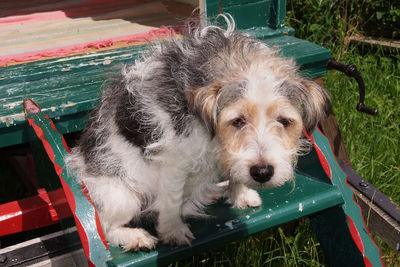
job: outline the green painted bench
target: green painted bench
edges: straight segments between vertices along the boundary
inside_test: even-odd
[[[121,248],[108,246],[105,242],[101,230],[96,222],[96,211],[82,189],[65,170],[63,158],[68,152],[62,134],[80,131],[86,126],[88,113],[96,104],[100,95],[100,89],[108,77],[116,73],[122,64],[133,62],[144,48],[143,46],[128,47],[4,67],[0,69],[0,147],[4,147],[33,141],[39,138],[42,142],[60,180],[74,217],[89,264],[101,266],[156,265],[173,261],[216,247],[274,226],[306,216],[310,216],[312,226],[323,247],[328,262],[336,266],[343,266],[349,264],[356,266],[382,266],[377,248],[368,234],[364,225],[359,208],[353,201],[353,192],[346,186],[346,177],[336,162],[326,138],[317,130],[309,138],[313,141],[314,149],[310,154],[301,158],[296,173],[296,183],[294,188],[289,184],[277,189],[259,191],[263,201],[262,207],[243,210],[235,210],[221,202],[209,207],[209,213],[215,216],[207,220],[196,220],[189,222],[196,238],[191,246],[174,247],[159,245],[156,251],[134,253],[130,252],[123,252]],[[221,12],[228,12],[235,18],[238,28],[264,41],[269,45],[279,47],[282,56],[294,58],[300,66],[303,74],[311,78],[320,77],[325,73],[327,61],[330,57],[330,52],[322,47],[294,37],[292,29],[284,26],[285,12],[285,0],[268,0],[216,1],[207,1],[203,8],[209,18]],[[24,114],[23,99],[32,98],[41,108],[41,112]]]
[[[132,63],[146,47],[140,46],[129,47],[55,59],[40,61],[0,68],[0,147],[13,145],[31,141],[35,138],[28,129],[24,115],[22,101],[25,97],[29,97],[39,104],[46,113],[53,118],[58,129],[63,134],[82,130],[86,124],[88,112],[95,106],[100,95],[100,89],[107,78],[111,77],[117,73],[122,64]],[[325,73],[327,60],[330,56],[330,52],[319,46],[292,36],[282,35],[284,36],[270,36],[264,40],[268,44],[280,48],[281,53],[285,56],[294,58],[302,67],[304,73],[310,77],[318,77]]]

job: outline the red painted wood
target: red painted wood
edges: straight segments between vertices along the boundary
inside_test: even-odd
[[[97,230],[102,241],[104,246],[108,249],[109,249],[109,247],[106,240],[103,230],[101,226],[100,220],[98,214],[97,209],[95,209],[95,217]],[[82,185],[82,192],[83,192],[85,196],[91,204],[95,207],[94,203],[90,197],[87,189],[83,183]]]
[[[38,195],[42,200],[46,202],[48,206],[48,210],[50,215],[51,220],[55,222],[57,222],[60,220],[56,211],[53,205],[52,204],[48,194],[47,195],[47,191],[43,188],[39,188],[41,189],[38,189]]]
[[[321,150],[315,142],[312,134],[308,134],[305,129],[303,129],[303,133],[307,139],[311,142],[314,148],[319,159],[321,165],[326,175],[331,179],[332,179],[332,172],[329,164],[327,160]],[[317,129],[319,130],[318,127]]]
[[[73,216],[70,210],[62,188],[48,192],[44,189],[39,189],[39,194],[35,196],[7,203],[0,205],[0,236],[2,236],[43,227],[58,223],[60,218],[61,219]]]
[[[364,244],[359,232],[358,231],[353,221],[349,215],[347,215],[348,224],[350,229],[350,233],[359,251],[360,251],[363,256],[364,263],[366,267],[371,267],[373,266],[369,259],[367,257],[364,252]],[[366,231],[372,242],[376,247],[379,248],[377,245],[369,232],[366,224],[363,217],[361,216],[362,221],[364,225]],[[360,214],[362,213],[360,205],[359,205],[355,199],[355,196],[353,192],[353,198],[352,200],[357,207],[358,207]],[[311,136],[312,138],[311,140],[305,131],[304,129],[303,132],[308,139],[314,144],[314,140],[313,136]],[[333,155],[338,167],[340,168],[343,173],[345,172],[341,169],[340,165],[337,160],[335,155]],[[380,253],[379,249],[378,249],[379,257],[382,266],[386,266],[383,263]],[[317,126],[316,130],[317,129],[321,135],[328,139]],[[350,188],[346,176],[346,182],[345,180],[346,185]],[[328,141],[330,149],[332,152],[333,150],[329,142]],[[318,148],[314,145],[314,148],[316,149]],[[325,163],[321,162],[322,166]],[[318,156],[320,159],[321,160],[320,156]],[[327,159],[324,156],[325,160]],[[322,153],[320,150],[319,152]],[[317,153],[318,154],[318,150]]]

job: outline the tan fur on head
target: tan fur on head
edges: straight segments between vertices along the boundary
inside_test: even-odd
[[[214,134],[215,130],[217,113],[217,97],[222,87],[222,84],[215,82],[208,86],[199,88],[191,92],[190,99],[192,105],[195,111],[200,115],[206,126],[209,131]]]
[[[328,110],[330,100],[328,92],[318,84],[310,80],[302,79],[301,82],[308,90],[305,96],[306,99],[308,99],[307,103],[309,108],[306,109],[306,113],[303,118],[305,130],[309,133],[315,128],[318,122],[324,118],[327,114],[327,108]]]
[[[248,179],[243,180],[243,174],[242,170],[248,170],[253,166],[257,166],[270,165],[274,167],[276,174],[266,187],[274,187],[292,178],[291,169],[296,161],[296,157],[299,147],[303,145],[300,138],[302,134],[303,123],[300,115],[297,111],[286,98],[273,95],[271,95],[272,101],[257,101],[245,95],[242,98],[226,107],[218,117],[216,134],[221,146],[220,153],[220,159],[223,170],[231,177],[241,177],[240,180],[246,184],[253,184],[251,177],[247,175]]]
[[[293,170],[298,155],[304,152],[307,146],[305,140],[301,138],[303,127],[308,132],[312,131],[320,119],[324,116],[329,97],[325,90],[312,81],[302,78],[298,73],[298,69],[293,60],[289,60],[278,56],[276,51],[259,42],[249,43],[249,39],[239,36],[238,39],[232,40],[228,49],[222,50],[206,65],[214,70],[210,75],[210,83],[191,92],[190,98],[193,108],[201,118],[211,133],[216,135],[221,146],[220,153],[220,161],[225,175],[231,177],[231,181],[247,184],[255,184],[248,170],[253,166],[273,166],[274,174],[269,182],[264,186],[271,187],[277,186],[293,178]],[[244,120],[243,127],[234,127],[235,123],[241,124],[240,119]]]

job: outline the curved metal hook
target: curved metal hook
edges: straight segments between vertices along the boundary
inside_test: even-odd
[[[377,115],[379,110],[365,106],[364,102],[365,96],[365,86],[362,78],[355,65],[351,64],[349,65],[343,64],[338,62],[332,58],[330,58],[327,63],[329,64],[327,66],[328,70],[331,69],[337,70],[344,73],[346,76],[354,78],[357,82],[359,86],[359,101],[356,107],[358,111],[372,115]]]

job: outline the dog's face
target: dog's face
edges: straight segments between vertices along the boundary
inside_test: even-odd
[[[248,81],[242,96],[225,107],[220,113],[217,119],[216,134],[221,146],[220,157],[222,169],[230,177],[231,181],[256,186],[275,187],[281,185],[293,177],[293,164],[296,158],[303,126],[301,116],[288,99],[271,89],[267,81]]]
[[[279,65],[259,63],[259,58],[243,70],[236,70],[225,79],[221,78],[207,86],[195,91],[194,102],[200,110],[204,121],[217,137],[221,148],[220,153],[220,162],[223,172],[234,183],[242,183],[250,186],[271,188],[282,185],[287,181],[293,178],[294,169],[297,157],[304,149],[306,141],[302,136],[303,128],[309,133],[323,116],[328,96],[324,90],[316,84],[297,75],[293,63],[277,58],[274,63]]]

